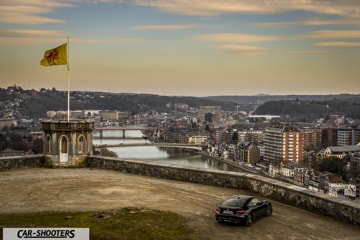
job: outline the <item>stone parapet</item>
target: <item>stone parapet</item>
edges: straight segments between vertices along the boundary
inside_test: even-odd
[[[360,226],[360,205],[354,202],[340,199],[327,195],[315,192],[273,179],[253,174],[247,173],[234,172],[193,168],[189,167],[132,160],[126,160],[115,158],[96,156],[87,156],[85,167],[115,170],[133,174],[183,181],[200,184],[241,189],[252,192],[266,198],[310,211],[336,219],[345,222]],[[49,159],[43,155],[35,155],[27,156],[8,157],[4,157],[0,158],[0,171],[17,168],[35,167],[54,167]]]
[[[320,193],[315,192],[273,179],[253,174],[215,170],[201,169],[193,168],[189,167],[147,162],[134,160],[126,160],[114,158],[95,156],[89,156],[86,161],[87,167],[93,168],[110,169],[133,174],[176,180],[185,181],[193,183],[210,185],[231,188],[236,188],[246,190],[267,198],[333,218],[338,220],[356,225],[360,225],[360,205],[354,202],[344,200]]]
[[[50,164],[45,164],[48,162],[44,156],[42,155],[26,155],[22,156],[0,157],[0,171],[3,170],[18,168],[24,168],[29,167],[33,168],[38,167],[48,166]]]

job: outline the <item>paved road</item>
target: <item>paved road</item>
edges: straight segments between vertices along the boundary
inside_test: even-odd
[[[105,210],[132,206],[174,211],[183,215],[188,219],[188,224],[195,229],[193,239],[221,240],[244,239],[279,240],[285,239],[300,240],[336,240],[340,239],[349,240],[360,239],[360,227],[340,222],[273,201],[273,216],[261,219],[255,222],[251,227],[235,226],[219,224],[214,219],[214,206],[230,196],[236,194],[251,194],[242,190],[216,187],[128,174],[115,171],[83,168],[84,169],[19,169],[0,172],[0,213],[10,213],[48,211]]]

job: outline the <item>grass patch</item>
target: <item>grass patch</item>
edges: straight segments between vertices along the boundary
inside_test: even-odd
[[[90,228],[90,240],[140,240],[146,239],[167,240],[169,239],[180,240],[190,239],[190,235],[193,231],[186,224],[186,219],[182,216],[173,212],[152,210],[148,209],[128,207],[122,209],[98,212],[55,212],[16,214],[0,214],[0,225],[1,229],[5,227],[26,228],[52,227],[84,228]],[[1,230],[0,235],[0,239],[3,239],[3,231]]]

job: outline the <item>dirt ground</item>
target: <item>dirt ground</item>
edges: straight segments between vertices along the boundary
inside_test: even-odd
[[[230,196],[236,194],[252,194],[241,190],[216,187],[128,174],[115,171],[83,168],[79,169],[44,169],[17,169],[0,172],[0,213],[17,213],[51,211],[109,210],[125,207],[142,207],[160,210],[167,210],[179,213],[186,217],[190,226],[195,230],[192,239],[199,239],[215,240],[248,239],[275,240],[285,239],[300,240],[337,239],[351,240],[360,239],[360,227],[347,224],[273,201],[273,216],[259,219],[250,227],[226,225],[217,223],[214,217],[215,206]]]

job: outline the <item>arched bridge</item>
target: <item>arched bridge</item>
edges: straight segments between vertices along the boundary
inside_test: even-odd
[[[102,131],[107,130],[111,131],[118,130],[144,130],[148,129],[148,127],[141,125],[125,125],[127,126],[110,127],[95,127],[95,131]]]
[[[167,143],[139,143],[129,144],[125,144],[119,143],[121,144],[110,144],[96,145],[95,147],[99,148],[116,147],[131,147],[148,146],[152,146],[174,148],[190,149],[200,151],[202,150],[202,146],[198,144],[191,144]]]
[[[125,125],[127,126],[109,127],[95,127],[94,132],[99,132],[99,136],[94,136],[94,138],[98,138],[103,139],[107,138],[110,139],[116,139],[120,138],[122,139],[126,138],[126,131],[132,131],[136,130],[143,131],[150,129],[149,128],[143,125]],[[103,135],[105,131],[122,131],[122,135],[118,137],[114,136],[108,137]]]

